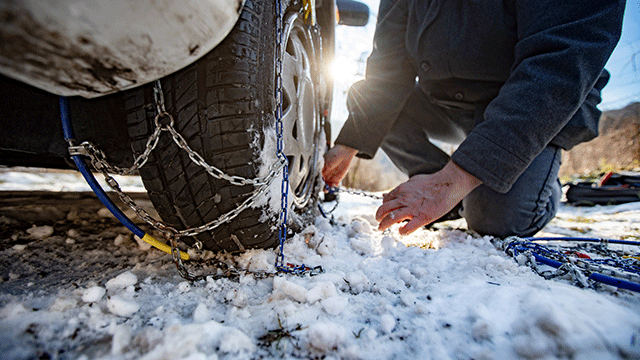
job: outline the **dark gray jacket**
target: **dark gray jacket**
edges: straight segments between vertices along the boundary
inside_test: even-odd
[[[476,127],[453,154],[451,160],[496,191],[506,192],[537,155],[550,143],[567,149],[597,136],[600,92],[608,80],[608,73],[603,69],[620,36],[625,0],[381,0],[373,51],[367,62],[366,79],[353,85],[348,96],[349,117],[335,142],[359,149],[359,156],[367,158],[374,155],[415,85],[416,76],[421,88],[434,104],[474,111]]]

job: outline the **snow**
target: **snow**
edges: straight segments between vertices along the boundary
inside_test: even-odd
[[[278,163],[277,150],[277,134],[275,126],[267,126],[266,128],[258,130],[254,129],[248,129],[253,135],[252,148],[259,153],[258,157],[261,161],[260,168],[258,175],[259,178],[266,178],[270,173],[272,164]],[[256,208],[265,208],[263,219],[267,219],[273,216],[277,216],[281,208],[281,204],[279,196],[273,196],[273,194],[281,194],[282,174],[278,174],[274,179],[264,194],[258,197],[253,205]],[[288,205],[291,205],[292,199],[288,198]],[[262,147],[260,144],[263,138]]]
[[[258,174],[258,178],[264,179],[269,175],[272,170],[272,166],[278,163],[279,159],[277,155],[277,131],[275,125],[270,125],[259,131],[253,128],[249,129],[253,137],[252,145],[260,160],[260,165]],[[282,191],[282,172],[275,176],[263,194],[257,197],[256,201],[251,206],[254,208],[263,208],[263,215],[260,220],[264,222],[268,219],[279,216],[282,206],[280,195]],[[326,153],[326,136],[322,128],[317,151],[318,155]],[[289,182],[289,195],[287,199],[288,206],[291,207],[293,203],[293,190]],[[288,219],[288,223],[300,221],[299,216],[294,213],[290,213]],[[320,156],[316,163],[316,168],[321,169],[324,163],[324,159]],[[261,139],[264,140],[261,146]]]
[[[114,314],[121,317],[128,317],[132,315],[140,309],[140,305],[133,301],[124,299],[119,296],[111,296],[106,302],[106,306],[109,311]]]
[[[324,353],[330,352],[337,349],[347,341],[348,333],[344,327],[335,323],[316,323],[310,327],[307,336],[310,347],[318,350]]]
[[[289,281],[283,277],[275,277],[273,281],[273,296],[280,298],[288,298],[300,303],[305,302],[307,292],[306,288],[293,282]]]
[[[33,225],[33,227],[29,229],[26,230],[29,235],[35,239],[40,240],[46,239],[48,237],[52,235],[54,230],[53,227],[47,225],[43,226],[39,226]]]
[[[150,248],[116,227],[99,234],[100,246],[86,252],[81,245],[92,240],[73,228],[61,237],[56,237],[52,224],[39,224],[24,230],[47,253],[63,251],[81,261],[82,276],[42,285],[40,271],[66,273],[68,268],[32,268],[9,262],[0,262],[6,277],[0,279],[0,359],[186,359],[190,360],[283,358],[290,359],[625,359],[640,358],[640,294],[603,286],[600,290],[578,288],[564,279],[546,280],[532,272],[522,259],[514,260],[491,244],[491,238],[466,233],[463,219],[401,237],[396,230],[379,233],[373,215],[380,202],[373,199],[342,194],[332,221],[319,217],[301,232],[291,235],[284,248],[285,262],[323,267],[324,273],[314,276],[263,276],[274,271],[276,250],[250,250],[241,254],[220,256],[215,258],[249,272],[233,279],[209,277],[196,283],[185,282],[177,273],[170,256]],[[556,218],[539,235],[588,236],[640,240],[640,203],[577,209],[563,203]],[[0,190],[90,191],[78,172],[46,172],[16,169],[0,172]],[[338,44],[337,59],[370,52],[372,27],[361,28],[338,27],[337,39],[352,33],[358,41],[352,44]],[[19,243],[0,250],[0,259],[27,259],[42,256],[31,244]],[[275,161],[275,130],[264,131],[265,143],[261,157],[266,165]],[[358,74],[338,79],[335,90],[339,100],[351,83],[364,73],[363,61]],[[125,191],[144,191],[138,177],[115,177]],[[343,101],[335,101],[334,120],[344,121],[347,112]],[[266,196],[261,200],[276,214],[280,206],[278,197]],[[67,213],[68,221],[77,220],[81,209]],[[93,260],[109,257],[111,269]],[[270,193],[279,193],[280,180],[276,179]],[[21,240],[19,234],[7,234],[14,241]],[[1,217],[0,225],[10,224],[10,219]],[[189,251],[193,257],[210,255]],[[102,210],[96,216],[112,218]],[[625,246],[635,253],[637,247]]]
[[[640,294],[614,288],[582,289],[563,279],[545,280],[495,247],[489,238],[466,233],[464,220],[452,221],[403,237],[396,230],[377,232],[373,214],[380,201],[343,193],[332,220],[320,217],[299,233],[291,235],[284,248],[285,262],[323,267],[324,274],[300,277],[291,275],[263,276],[274,271],[276,250],[252,250],[236,255],[221,255],[216,258],[248,272],[233,280],[225,278],[188,282],[179,277],[169,256],[154,249],[142,249],[124,230],[103,231],[104,241],[97,250],[82,253],[83,231],[73,229],[35,241],[45,248],[65,247],[74,257],[86,259],[83,275],[66,284],[43,287],[32,272],[16,268],[0,284],[0,359],[29,359],[46,354],[52,358],[115,359],[233,359],[274,358],[297,359],[315,358],[340,359],[620,359],[640,357]],[[556,218],[540,235],[603,236],[636,240],[640,229],[640,203],[624,205],[576,208],[563,204]],[[121,253],[123,247],[136,261],[104,279],[99,276],[107,269],[91,265],[91,258]],[[32,245],[6,247],[2,256],[31,256]],[[31,286],[7,292],[15,281],[29,281]],[[214,255],[190,251],[196,257],[208,258]],[[120,255],[113,264],[123,261]],[[76,243],[64,242],[71,237]]]
[[[93,286],[85,290],[84,294],[82,296],[82,301],[88,303],[94,303],[100,301],[104,295],[105,295],[106,291],[103,287],[97,286]]]
[[[138,280],[136,275],[128,271],[108,281],[104,286],[109,290],[121,288],[126,288],[136,284]]]
[[[0,171],[0,191],[10,190],[19,191],[28,191],[32,190],[49,191],[91,191],[90,186],[84,181],[82,176],[79,172],[65,171],[49,170],[22,168],[13,168],[12,171]],[[122,190],[126,192],[139,191],[143,188],[140,177],[112,175],[120,185]],[[102,176],[96,176],[97,180],[105,190],[109,188]]]
[[[387,334],[391,333],[393,329],[394,329],[396,324],[395,320],[393,316],[389,314],[383,314],[380,319],[380,330],[381,330],[383,334]]]

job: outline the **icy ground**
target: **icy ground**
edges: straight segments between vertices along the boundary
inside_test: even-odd
[[[243,275],[236,279],[221,278],[192,283],[180,279],[169,256],[140,244],[98,205],[81,205],[74,209],[62,208],[57,220],[25,222],[0,213],[0,359],[314,359],[640,359],[640,294],[609,288],[581,289],[564,280],[544,280],[494,247],[489,239],[465,233],[463,221],[447,222],[436,230],[422,230],[408,237],[376,231],[372,215],[379,204],[373,199],[344,195],[334,214],[336,225],[321,216],[301,234],[292,235],[285,247],[285,261],[323,267],[326,273],[312,277]],[[557,218],[545,229],[544,234],[640,239],[640,203],[619,206],[587,208],[562,207]],[[53,188],[62,176],[0,171],[0,190]],[[254,272],[273,271],[275,250],[258,250],[235,256],[217,257],[221,262]],[[84,191],[83,185],[72,185],[74,175],[64,175],[65,187]]]

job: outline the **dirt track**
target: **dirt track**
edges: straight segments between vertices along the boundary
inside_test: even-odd
[[[115,275],[143,260],[147,253],[139,251],[139,246],[129,231],[110,215],[106,213],[106,209],[92,193],[82,192],[2,191],[0,197],[0,292],[16,294],[24,293],[35,288],[44,291],[57,291],[66,287],[76,287],[75,281],[94,281],[98,283]],[[45,230],[48,225],[54,231],[50,236],[42,237],[27,231],[35,225]],[[132,196],[146,208],[150,208],[150,204],[145,193],[137,193]],[[140,224],[143,229],[148,230],[144,225]]]

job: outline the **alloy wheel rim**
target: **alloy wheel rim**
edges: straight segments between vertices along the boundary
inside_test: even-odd
[[[297,14],[291,14],[287,19],[284,33],[287,39],[284,43],[282,75],[283,105],[282,117],[283,127],[284,153],[289,161],[289,181],[293,202],[297,208],[302,208],[307,204],[314,190],[315,175],[318,157],[318,145],[320,130],[320,119],[318,108],[317,94],[315,88],[314,80],[313,44],[310,35],[303,22]]]

